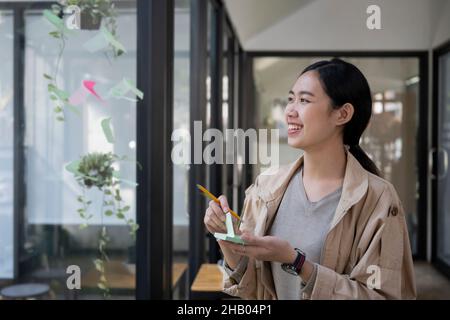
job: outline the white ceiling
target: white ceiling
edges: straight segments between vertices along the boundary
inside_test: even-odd
[[[450,0],[379,0],[375,1],[371,0],[224,0],[230,17],[244,49],[254,51],[274,50],[272,51],[338,50],[425,50],[437,45],[450,38]],[[382,30],[367,30],[366,21],[368,16],[366,12],[367,6],[375,3],[380,6],[381,14]]]

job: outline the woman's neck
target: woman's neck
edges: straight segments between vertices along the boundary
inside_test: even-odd
[[[342,142],[330,141],[330,142],[309,148],[304,152],[303,175],[304,179],[308,181],[322,181],[326,180],[330,181],[342,181],[345,175],[346,161],[347,162],[345,148]]]

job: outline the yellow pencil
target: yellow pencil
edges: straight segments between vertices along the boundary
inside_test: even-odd
[[[197,188],[202,192],[209,198],[220,205],[220,200],[217,198],[212,194],[205,188],[202,186],[198,184],[197,183]],[[229,210],[229,211],[233,216],[239,220],[241,220],[241,219],[237,213],[230,209]],[[226,213],[228,213],[227,211]]]

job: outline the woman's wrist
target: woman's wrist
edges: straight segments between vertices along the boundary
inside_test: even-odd
[[[314,264],[309,261],[306,259],[304,262],[299,275],[303,280],[305,282],[307,282],[310,278],[314,270]],[[288,252],[286,256],[285,261],[281,261],[282,263],[286,263],[291,264],[295,262],[298,252],[293,248],[289,248],[291,249],[286,252]]]

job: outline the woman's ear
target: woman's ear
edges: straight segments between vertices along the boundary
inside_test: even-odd
[[[349,103],[344,103],[346,104],[342,105],[339,109],[335,110],[335,123],[337,126],[345,124],[349,122],[352,118],[354,113],[354,109],[353,105]]]

